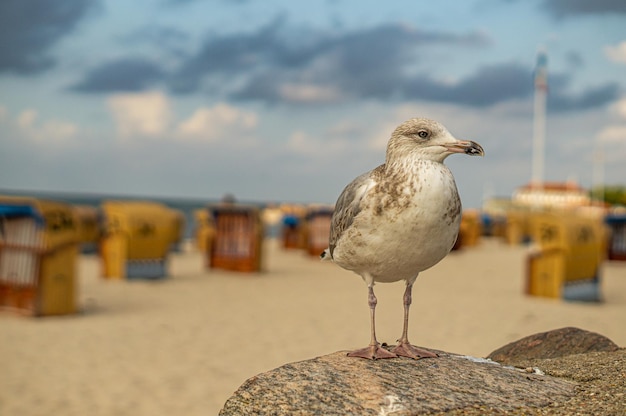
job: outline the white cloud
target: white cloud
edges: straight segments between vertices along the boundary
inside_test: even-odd
[[[76,125],[69,122],[57,120],[49,120],[39,124],[39,115],[37,111],[33,109],[27,109],[18,114],[14,121],[18,129],[25,137],[36,140],[47,141],[57,141],[69,139],[75,137],[78,130]],[[0,111],[0,119],[8,119],[8,111]]]
[[[18,116],[16,121],[19,127],[23,129],[29,129],[33,127],[35,122],[38,117],[37,111],[32,109],[28,109],[21,112]]]
[[[626,97],[623,97],[611,105],[610,111],[613,116],[614,120],[613,122],[605,127],[596,135],[596,139],[603,143],[620,144],[626,147]]]
[[[287,148],[293,152],[299,154],[309,154],[317,151],[316,147],[320,143],[314,144],[311,138],[305,133],[301,131],[294,131],[288,139],[287,144]]]
[[[621,119],[626,122],[626,97],[624,97],[619,100],[613,104],[611,106],[611,111]]]
[[[287,141],[287,147],[292,153],[314,157],[322,156],[326,158],[329,154],[333,154],[336,157],[341,157],[349,147],[348,142],[345,138],[338,136],[332,137],[328,140],[323,141],[308,134],[300,130],[295,130],[289,137]]]
[[[117,94],[110,97],[107,102],[110,111],[116,124],[119,135],[124,138],[141,136],[148,137],[156,137],[161,136],[166,133],[170,125],[171,117],[170,103],[167,97],[163,93],[156,91],[133,94]]]
[[[621,63],[626,63],[626,41],[622,41],[622,42],[615,46],[606,46],[604,49],[605,54],[611,61]]]
[[[174,119],[171,102],[168,96],[158,91],[136,94],[119,94],[110,97],[107,103],[116,125],[119,136],[123,138],[144,137],[164,138],[168,136],[182,138],[200,139],[207,141],[217,141],[226,137],[241,137],[241,142],[250,143],[250,133],[258,125],[258,118],[256,113],[243,110],[224,103],[219,103],[212,107],[199,107],[188,118],[178,121]]]
[[[40,131],[44,137],[49,137],[55,139],[59,139],[70,138],[75,136],[78,130],[77,126],[72,123],[60,121],[53,120],[45,123]]]
[[[611,166],[611,164],[621,166],[623,166],[623,161],[626,156],[626,96],[611,105],[610,110],[613,121],[600,130],[596,135],[596,142],[602,150],[605,162],[611,170],[615,170],[615,166]]]
[[[605,143],[619,143],[626,144],[626,124],[621,125],[612,125],[605,128],[601,130],[598,134],[597,139]]]
[[[199,108],[188,118],[180,123],[177,127],[177,134],[182,137],[187,138],[195,138],[209,141],[213,141],[221,139],[227,134],[243,136],[248,136],[251,131],[257,126],[258,120],[256,113],[250,112],[236,108],[224,103],[220,103],[212,107],[203,107]]]

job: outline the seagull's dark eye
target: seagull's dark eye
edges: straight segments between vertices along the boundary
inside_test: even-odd
[[[420,138],[425,139],[429,137],[429,132],[426,130],[419,130],[417,133],[417,134]]]

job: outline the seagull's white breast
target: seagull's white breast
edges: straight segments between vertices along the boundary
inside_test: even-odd
[[[333,260],[342,267],[360,274],[367,273],[380,282],[391,282],[415,277],[418,273],[433,266],[449,253],[457,237],[461,218],[461,206],[454,178],[448,168],[442,163],[420,160],[410,169],[403,170],[401,176],[384,177],[368,189],[361,200],[361,210],[338,240],[333,253]]]

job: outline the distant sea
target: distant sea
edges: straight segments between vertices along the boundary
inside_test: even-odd
[[[207,205],[219,202],[219,199],[176,198],[143,196],[91,194],[87,193],[51,192],[45,191],[28,191],[6,190],[0,188],[0,195],[30,197],[67,203],[73,205],[81,205],[92,206],[98,208],[105,201],[113,200],[118,201],[151,201],[161,203],[173,209],[179,210],[184,213],[186,221],[185,234],[185,238],[192,238],[195,226],[194,211],[206,207]],[[250,205],[255,205],[262,208],[267,204],[244,201],[238,201]],[[275,234],[276,230],[266,230],[271,235]]]

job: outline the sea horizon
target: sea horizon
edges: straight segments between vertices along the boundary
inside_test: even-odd
[[[161,203],[172,209],[180,210],[185,215],[185,228],[184,239],[193,238],[195,226],[195,220],[194,213],[195,211],[220,202],[222,198],[206,197],[208,198],[171,196],[156,196],[89,192],[75,191],[21,190],[0,188],[0,195],[23,197],[28,197],[66,203],[72,205],[83,205],[98,208],[106,201],[149,201]],[[242,200],[235,199],[239,203],[255,206],[261,209],[273,205],[279,205],[287,202],[265,202]],[[266,234],[273,236],[277,230],[267,229]]]

